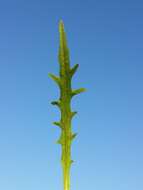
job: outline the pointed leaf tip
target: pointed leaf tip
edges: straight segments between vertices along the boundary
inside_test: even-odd
[[[59,21],[59,24],[63,24],[63,20],[61,18]]]
[[[64,24],[62,20],[60,20],[59,23],[59,30],[60,32],[64,31]]]

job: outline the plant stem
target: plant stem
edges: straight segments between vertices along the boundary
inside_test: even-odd
[[[71,122],[73,117],[77,112],[73,112],[71,109],[71,99],[76,95],[80,93],[86,91],[84,90],[86,89],[82,88],[75,90],[72,89],[71,84],[72,77],[76,71],[78,67],[78,63],[72,68],[70,68],[70,65],[69,50],[67,46],[66,35],[64,29],[64,25],[62,21],[60,21],[59,26],[60,39],[59,54],[59,63],[60,67],[59,76],[56,76],[52,74],[48,75],[56,82],[59,87],[60,91],[60,96],[59,100],[51,102],[53,103],[51,104],[58,106],[61,112],[61,118],[59,122],[54,122],[55,125],[59,126],[61,130],[61,134],[59,140],[57,141],[61,146],[62,150],[61,161],[63,173],[63,178],[64,190],[70,190],[70,168],[73,161],[71,159],[71,144],[73,139],[75,138],[76,134],[72,132],[71,126]]]

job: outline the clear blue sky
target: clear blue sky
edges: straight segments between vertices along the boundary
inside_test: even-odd
[[[60,134],[60,130],[51,124],[52,122],[58,120],[60,116],[58,109],[51,105],[50,102],[58,98],[59,94],[58,88],[54,83],[47,75],[50,72],[58,74],[58,50],[59,42],[58,23],[61,18],[64,22],[71,54],[71,65],[79,63],[80,67],[73,80],[73,88],[80,87],[86,87],[88,91],[74,98],[72,106],[74,110],[78,111],[78,115],[73,119],[73,131],[79,134],[73,143],[72,152],[72,157],[75,162],[72,166],[71,173],[71,190],[143,190],[143,0],[90,0],[86,1],[78,0],[67,1],[49,0],[6,0],[0,2],[0,120],[0,190],[62,190],[62,174],[60,162],[61,154],[60,146],[55,143]]]

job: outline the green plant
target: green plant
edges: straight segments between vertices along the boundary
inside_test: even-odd
[[[85,89],[83,88],[73,90],[71,86],[71,80],[79,65],[77,64],[71,68],[70,67],[70,63],[69,50],[67,46],[66,33],[65,35],[64,25],[62,21],[60,21],[59,24],[60,41],[59,52],[58,59],[59,57],[59,63],[60,67],[59,76],[56,76],[52,74],[49,74],[49,77],[53,79],[57,84],[60,90],[60,96],[59,100],[51,102],[53,106],[54,105],[58,106],[61,112],[61,118],[59,122],[56,122],[52,123],[61,128],[61,134],[59,139],[57,142],[61,145],[62,149],[61,164],[62,164],[63,174],[63,178],[64,190],[70,190],[70,168],[73,161],[72,162],[71,155],[71,144],[76,135],[77,134],[72,132],[71,123],[73,117],[77,112],[71,110],[71,99],[76,95],[80,93],[85,91]]]

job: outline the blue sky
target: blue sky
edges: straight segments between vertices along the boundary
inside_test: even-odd
[[[71,173],[71,190],[85,190],[89,189],[96,190],[143,190],[143,90],[143,0],[119,0],[115,1],[111,0],[94,0],[82,1],[78,0],[68,1],[63,0],[59,1],[53,0],[6,0],[0,2],[0,48],[1,52],[0,57],[0,190],[62,190],[62,172],[60,163],[61,153],[60,146],[55,143],[59,136],[61,131],[51,124],[60,118],[59,111],[49,103],[59,97],[59,92],[57,87],[47,75],[50,72],[58,74],[58,54],[59,40],[58,23],[61,18],[64,21],[71,58],[71,65],[79,63],[80,67],[73,80],[73,88],[85,87],[88,91],[74,98],[72,104],[72,109],[78,111],[78,115],[73,119],[73,131],[79,134],[73,143],[72,150],[72,157],[75,162],[72,166]]]

